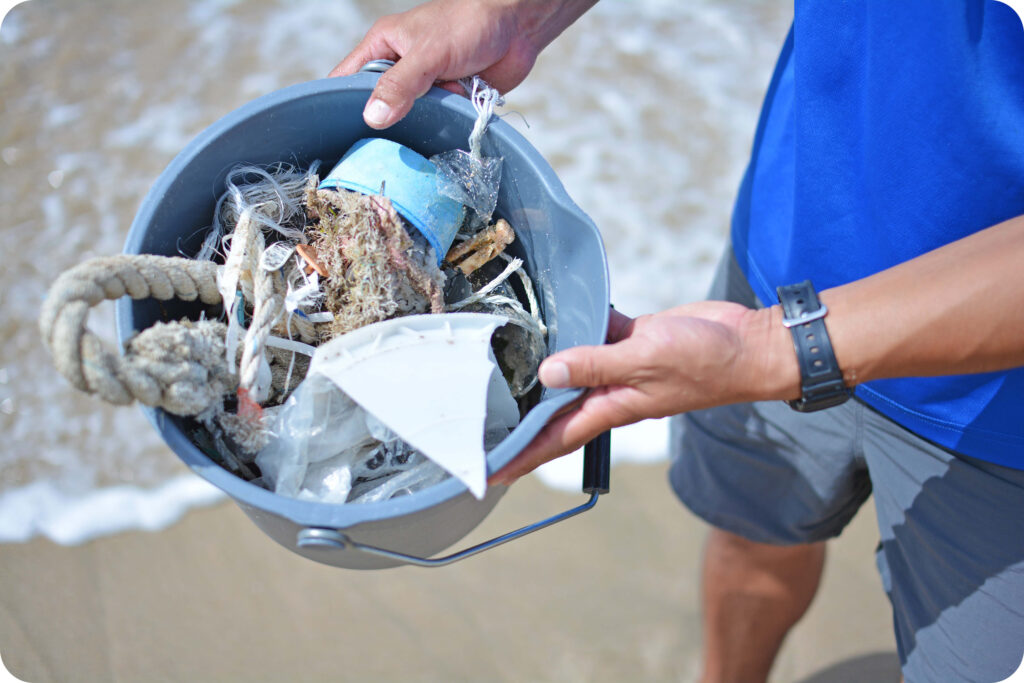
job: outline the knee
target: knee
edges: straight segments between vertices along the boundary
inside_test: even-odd
[[[816,585],[823,569],[826,549],[825,542],[790,545],[776,545],[753,541],[723,529],[712,528],[705,546],[705,572],[724,577],[732,575],[749,582],[760,576],[773,582],[812,584]]]

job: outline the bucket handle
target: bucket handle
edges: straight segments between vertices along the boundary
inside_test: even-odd
[[[421,567],[436,567],[448,565],[467,558],[575,516],[594,507],[600,494],[609,493],[610,467],[610,431],[606,431],[585,446],[584,455],[582,491],[590,496],[585,503],[545,519],[449,555],[437,558],[424,558],[364,544],[353,540],[340,530],[324,528],[305,528],[298,533],[297,544],[299,548],[318,548],[343,550],[347,548]]]
[[[391,67],[396,63],[392,60],[386,59],[377,59],[366,63],[358,70],[361,72],[382,73]]]

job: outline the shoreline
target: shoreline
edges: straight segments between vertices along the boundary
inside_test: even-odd
[[[307,560],[276,546],[231,503],[193,510],[183,520],[160,532],[127,532],[67,548],[42,539],[0,547],[0,651],[10,672],[34,683],[71,680],[534,680],[543,681],[694,680],[699,648],[698,563],[705,526],[675,501],[665,480],[665,463],[654,465],[620,465],[614,469],[611,492],[589,513],[459,563],[441,569],[340,570]],[[877,536],[872,509],[864,509],[832,548],[820,595],[785,645],[771,680],[826,682],[897,676],[889,609],[872,561]],[[492,514],[458,547],[464,547],[575,503],[583,496],[555,493],[532,477],[515,484]]]

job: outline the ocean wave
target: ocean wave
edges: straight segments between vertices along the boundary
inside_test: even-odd
[[[111,486],[75,493],[66,492],[56,480],[41,480],[0,493],[0,543],[24,542],[41,535],[60,545],[78,545],[102,536],[131,531],[159,531],[176,522],[190,509],[214,504],[226,500],[224,493],[195,474],[185,473],[155,487],[123,485]],[[615,430],[612,451],[612,464],[656,462],[664,458],[667,440],[667,420],[650,420]],[[568,493],[578,492],[581,486],[582,454],[581,450],[542,466],[534,473],[544,484],[556,490]]]
[[[189,509],[214,504],[226,498],[221,491],[197,476],[189,473],[177,476],[159,486],[148,488],[126,485],[105,487],[77,494],[67,493],[53,480],[41,480],[3,492],[0,496],[0,542],[23,542],[40,535],[62,545],[77,545],[98,537],[132,530],[157,531],[177,522]]]

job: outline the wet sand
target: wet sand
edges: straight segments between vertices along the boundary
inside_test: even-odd
[[[161,533],[126,533],[75,547],[61,547],[44,540],[0,546],[0,652],[9,671],[27,681],[409,681],[691,681],[697,676],[699,644],[698,566],[700,545],[707,528],[672,497],[665,481],[665,465],[622,466],[613,470],[612,493],[583,515],[458,564],[438,569],[404,568],[366,572],[336,569],[295,556],[266,537],[231,503],[191,513],[180,523]],[[833,543],[820,595],[785,645],[772,680],[823,683],[899,680],[888,607],[872,562],[877,533],[872,509],[865,508],[840,540]],[[584,499],[550,491],[530,477],[518,483],[466,543],[480,540],[576,504]]]

